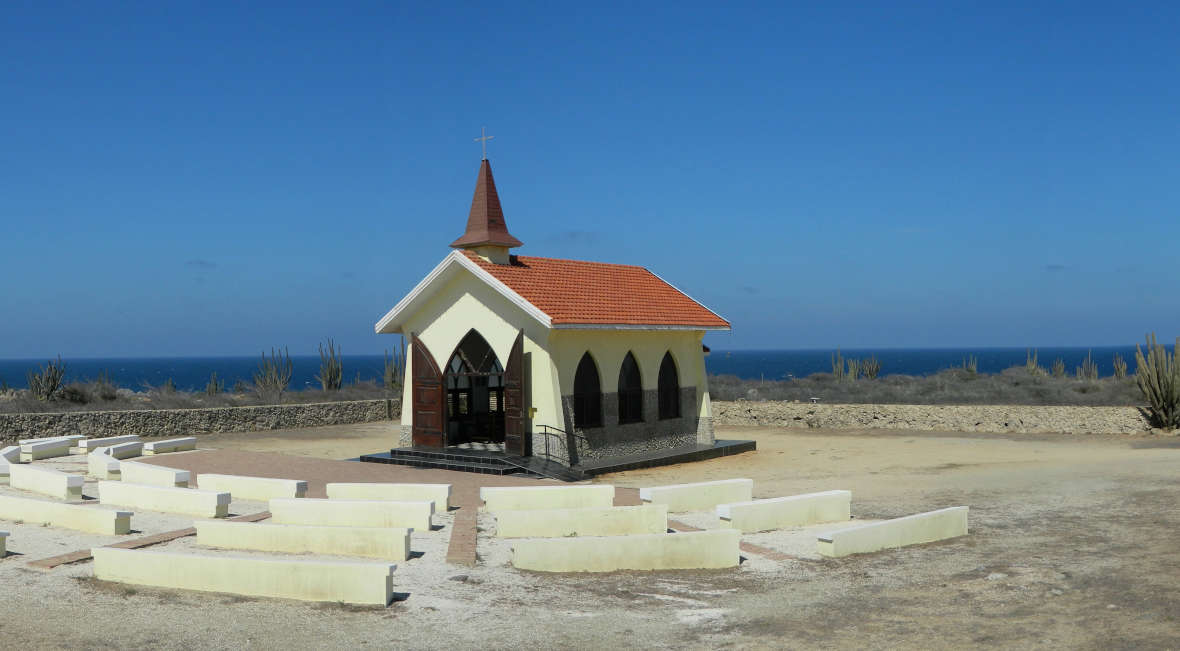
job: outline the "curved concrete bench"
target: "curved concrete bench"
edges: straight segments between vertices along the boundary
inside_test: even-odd
[[[218,518],[227,516],[231,497],[230,493],[191,489],[144,485],[110,481],[99,481],[98,486],[100,503],[120,505],[142,510],[181,514],[205,518]]]
[[[120,464],[121,481],[128,483],[155,486],[185,488],[189,488],[191,475],[190,471],[176,469],[148,464],[129,461],[125,461]]]
[[[14,488],[37,493],[64,500],[80,500],[82,496],[83,476],[73,475],[51,469],[19,464],[10,465],[10,486]]]
[[[817,541],[817,550],[823,556],[838,557],[931,542],[966,535],[968,531],[968,506],[948,508],[840,530],[820,535]]]
[[[573,509],[580,508],[611,507],[614,503],[615,488],[611,485],[578,485],[572,486],[487,487],[481,487],[479,496],[485,503],[484,509],[488,511]]]
[[[829,522],[850,520],[851,491],[835,490],[823,492],[717,505],[716,510],[722,528],[731,528],[750,533]]]
[[[128,511],[113,510],[80,505],[66,504],[5,495],[0,497],[0,519],[43,525],[103,535],[121,535],[129,533],[132,513]]]
[[[27,463],[32,461],[66,456],[70,455],[70,449],[72,446],[72,440],[63,438],[23,444],[20,447],[20,462]]]
[[[752,500],[753,480],[744,478],[684,484],[640,488],[640,497],[643,502],[658,504],[667,504],[669,512],[682,512],[711,510],[718,505]]]
[[[233,522],[208,520],[193,523],[197,533],[197,543],[206,546],[233,549],[294,553],[313,553],[376,558],[386,560],[405,561],[410,552],[411,528],[383,528],[349,527]]]
[[[123,435],[117,436],[82,440],[78,441],[77,447],[84,452],[90,452],[100,447],[108,447],[119,444],[138,441],[139,439],[138,435]]]
[[[513,542],[513,566],[521,569],[551,572],[604,572],[622,570],[710,569],[736,567],[740,560],[740,532],[732,529],[670,534],[666,533],[609,537],[591,537],[524,539]]]
[[[379,500],[410,501],[434,501],[436,512],[445,511],[449,508],[452,489],[451,484],[391,483],[329,483],[325,485],[328,499]]]
[[[87,454],[88,476],[101,480],[115,480],[121,478],[120,467],[120,461],[107,454],[107,448],[100,447]]]
[[[185,437],[158,441],[153,441],[145,442],[143,452],[145,456],[183,451],[196,450],[196,437]]]
[[[278,524],[289,524],[348,527],[395,528],[405,527],[420,531],[430,531],[434,503],[429,501],[405,502],[378,500],[338,500],[296,498],[270,499],[271,522]]]
[[[264,501],[281,498],[303,498],[307,490],[307,482],[300,480],[204,473],[199,473],[197,479],[198,489],[230,492],[235,499],[244,500]]]
[[[663,505],[645,505],[641,506],[602,507],[574,509],[514,511],[496,511],[497,537],[510,538],[534,537],[545,538],[584,536],[615,536],[663,533],[667,532],[667,507]]]
[[[253,596],[388,606],[393,594],[392,574],[397,565],[373,562],[288,560],[218,556],[202,556],[178,553],[97,547],[91,550],[94,560],[94,576],[101,580],[139,585]]]

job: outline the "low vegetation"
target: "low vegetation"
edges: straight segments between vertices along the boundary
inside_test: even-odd
[[[321,383],[322,391],[337,391],[343,386],[343,365],[341,359],[341,350],[335,346],[334,341],[329,337],[327,351],[325,351],[323,344],[319,344],[320,366],[320,371],[315,379]]]
[[[1136,344],[1136,383],[1148,401],[1149,416],[1154,426],[1169,429],[1180,428],[1180,336],[1170,356],[1165,347],[1157,343],[1154,332],[1146,338],[1147,355]]]

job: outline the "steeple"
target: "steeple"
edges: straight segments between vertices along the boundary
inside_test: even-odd
[[[481,163],[465,233],[449,245],[454,248],[470,249],[493,262],[504,264],[508,264],[508,249],[521,246],[522,242],[509,233],[498,196],[489,162],[485,158]]]

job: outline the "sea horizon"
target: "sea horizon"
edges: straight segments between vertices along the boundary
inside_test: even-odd
[[[1037,351],[1039,365],[1048,369],[1058,357],[1062,359],[1069,375],[1090,354],[1103,378],[1114,374],[1114,355],[1120,355],[1127,364],[1127,373],[1135,373],[1135,345],[1124,346],[1098,346],[1008,347],[842,348],[838,350],[845,359],[875,357],[881,364],[881,376],[896,375],[925,376],[962,365],[970,357],[975,357],[979,373],[997,373],[1011,367],[1025,365],[1027,351]],[[120,388],[139,390],[162,385],[170,378],[178,390],[202,391],[214,371],[229,390],[238,381],[250,383],[261,359],[260,355],[233,355],[122,357],[62,357],[66,367],[65,382],[86,382],[104,374]],[[709,375],[732,375],[749,380],[783,380],[832,371],[832,357],[838,349],[714,349],[704,358]],[[343,354],[344,381],[382,381],[385,358],[381,354],[355,355]],[[15,388],[27,388],[26,374],[55,358],[0,358],[0,382]],[[319,371],[319,355],[291,355],[294,370],[290,387],[294,390],[320,387],[314,377]]]

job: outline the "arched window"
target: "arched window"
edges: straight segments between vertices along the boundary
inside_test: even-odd
[[[660,419],[680,418],[680,395],[677,368],[670,352],[666,352],[661,363],[658,379],[658,393],[659,415]]]
[[[592,427],[600,427],[602,423],[602,410],[601,406],[602,398],[600,378],[595,362],[588,352],[582,357],[576,371],[574,383],[574,414],[575,426],[583,428]]]
[[[640,422],[643,420],[643,394],[639,369],[638,365],[632,353],[628,352],[621,365],[618,382],[619,424]]]

